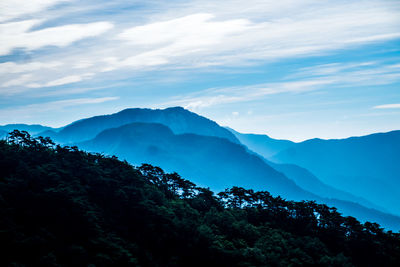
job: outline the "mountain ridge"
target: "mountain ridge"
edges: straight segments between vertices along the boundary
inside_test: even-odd
[[[287,140],[274,139],[266,135],[256,134],[246,134],[240,133],[230,128],[228,128],[239,140],[243,144],[247,146],[252,151],[263,157],[266,162],[277,170],[283,173],[292,180],[296,182],[299,186],[309,191],[321,196],[345,200],[358,203],[371,208],[386,211],[385,209],[363,198],[331,186],[323,182],[307,169],[298,165],[284,162],[277,163],[271,160],[272,156],[279,152],[296,145],[297,143]]]
[[[79,148],[92,152],[103,153],[107,155],[114,155],[135,165],[139,165],[144,162],[159,166],[170,172],[177,172],[200,185],[209,187],[215,191],[222,190],[235,184],[241,186],[258,190],[267,189],[272,193],[288,199],[299,200],[316,200],[323,203],[328,203],[337,207],[347,215],[356,216],[363,221],[372,220],[392,229],[396,229],[396,225],[400,225],[400,217],[392,215],[348,201],[331,198],[324,198],[305,190],[283,174],[267,164],[258,154],[251,154],[245,146],[233,143],[223,138],[188,134],[175,135],[167,126],[159,124],[139,123],[133,123],[116,128],[108,129],[97,135],[95,139],[81,143],[76,144]],[[222,155],[235,155],[228,159]],[[188,161],[186,155],[191,155]],[[206,180],[199,180],[200,177]],[[197,168],[196,164],[202,168]]]
[[[346,190],[346,188],[351,188],[353,193],[386,208],[393,213],[400,214],[400,208],[398,204],[400,200],[400,182],[399,178],[400,170],[400,130],[383,133],[372,134],[364,136],[330,140],[315,139],[304,141],[278,153],[272,159],[273,162],[296,164],[309,170],[324,182],[339,189]]]
[[[227,130],[219,126],[216,122],[189,111],[181,107],[174,107],[163,109],[146,109],[136,108],[126,109],[113,114],[97,116],[79,120],[67,125],[58,133],[46,133],[50,137],[59,142],[64,143],[80,142],[94,138],[99,133],[103,130],[116,127],[135,122],[150,122],[161,123],[168,126],[173,132],[178,134],[183,133],[195,133],[203,135],[223,137],[235,143],[239,143],[236,137]]]

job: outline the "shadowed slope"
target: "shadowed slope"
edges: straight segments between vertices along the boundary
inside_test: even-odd
[[[176,135],[166,126],[159,124],[135,123],[116,128],[105,130],[92,140],[77,145],[81,148],[90,151],[103,152],[109,155],[116,155],[134,164],[148,163],[156,164],[169,171],[176,171],[200,185],[209,187],[214,190],[218,191],[234,185],[242,186],[257,189],[268,188],[272,193],[284,195],[292,199],[299,199],[308,198],[313,195],[299,188],[291,181],[268,165],[259,157],[248,153],[242,145],[236,144],[222,138],[189,134]]]
[[[334,140],[329,140],[313,139],[299,143],[279,153],[273,157],[273,160],[280,163],[290,163],[299,165],[309,170],[324,182],[339,189],[350,191],[355,194],[365,198],[397,214],[400,214],[400,170],[400,131],[391,131],[393,132],[375,134],[359,137],[354,137],[346,139]]]
[[[10,132],[14,130],[25,131],[29,132],[30,134],[35,135],[42,132],[47,131],[57,131],[58,129],[50,127],[40,125],[36,124],[31,125],[25,124],[9,124],[1,126],[0,125],[0,130],[7,131],[5,132]]]
[[[234,185],[260,190],[267,190],[275,195],[279,195],[285,198],[295,200],[316,200],[322,203],[328,203],[334,205],[344,214],[354,216],[363,221],[376,221],[390,229],[399,229],[400,223],[400,218],[373,209],[369,209],[355,203],[322,197],[309,192],[301,188],[283,174],[270,167],[260,156],[248,151],[246,147],[228,141],[222,138],[202,136],[191,134],[176,135],[164,125],[158,124],[134,123],[117,128],[105,130],[92,140],[78,144],[80,148],[90,151],[105,153],[109,155],[115,155],[134,164],[148,163],[160,166],[168,171],[175,171],[187,178],[202,186],[210,187],[212,190],[219,191]]]
[[[275,169],[283,173],[301,187],[306,190],[313,193],[326,198],[332,198],[345,200],[359,203],[365,206],[383,211],[386,211],[383,208],[365,199],[335,188],[324,183],[308,170],[297,165],[293,164],[278,164],[271,161],[267,160],[277,153],[296,145],[296,143],[286,140],[279,140],[271,138],[266,135],[244,134],[237,132],[232,129],[229,129],[239,140],[243,144],[248,147],[251,151],[255,152],[265,158],[266,162]],[[349,187],[347,190],[352,191]]]
[[[274,139],[266,135],[256,134],[246,134],[240,133],[230,128],[228,128],[238,139],[241,143],[245,145],[251,150],[264,157],[268,159],[277,153],[290,147],[296,143],[288,140],[284,140]]]
[[[47,132],[46,135],[61,143],[69,143],[85,141],[93,138],[102,131],[109,128],[115,128],[127,124],[136,122],[155,123],[160,123],[169,127],[175,134],[190,133],[209,136],[215,136],[225,138],[233,142],[239,143],[235,136],[226,129],[221,127],[215,122],[184,109],[180,107],[161,109],[141,109],[137,108],[131,109],[126,109],[117,113],[109,115],[98,116],[86,119],[82,119],[64,127],[59,133],[51,133]]]

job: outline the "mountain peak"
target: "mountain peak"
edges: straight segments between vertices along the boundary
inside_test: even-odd
[[[190,133],[207,136],[214,136],[224,138],[234,143],[239,143],[238,139],[230,132],[213,121],[183,108],[178,106],[164,109],[134,108],[129,108],[113,114],[93,117],[74,122],[66,126],[57,134],[51,137],[57,141],[66,144],[80,142],[91,139],[104,130],[110,128],[117,128],[124,125],[137,122],[148,123],[157,123],[162,124],[171,129],[174,134],[179,134]]]

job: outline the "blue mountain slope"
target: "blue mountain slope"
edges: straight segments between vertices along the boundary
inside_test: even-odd
[[[355,216],[363,221],[375,221],[390,229],[400,229],[400,218],[372,209],[366,208],[358,204],[340,200],[323,198],[302,189],[284,175],[278,172],[270,166],[260,157],[248,151],[245,147],[222,138],[187,134],[176,135],[167,127],[160,124],[134,123],[116,128],[104,130],[92,140],[77,144],[80,148],[94,152],[104,153],[110,155],[116,155],[134,164],[148,163],[160,166],[169,171],[176,171],[186,178],[190,179],[200,185],[209,187],[213,190],[218,191],[234,185],[261,190],[267,190],[276,195],[280,195],[287,199],[302,200],[307,199],[330,204],[337,207],[343,214]]]
[[[270,166],[286,175],[290,179],[302,188],[313,193],[326,198],[331,198],[354,202],[370,208],[372,208],[387,212],[386,209],[373,203],[369,201],[364,198],[359,197],[347,192],[335,188],[324,183],[309,171],[297,165],[291,164],[279,164],[268,161],[267,162]]]
[[[0,125],[0,130],[2,130],[6,132],[10,132],[16,129],[22,131],[26,131],[30,133],[31,135],[35,135],[42,132],[47,131],[57,131],[58,129],[40,125],[36,124],[31,125],[25,124],[9,124],[1,126]]]
[[[225,138],[235,143],[239,143],[236,137],[227,130],[221,127],[215,122],[184,109],[180,107],[174,107],[161,110],[159,109],[126,109],[120,112],[114,114],[94,117],[80,120],[66,126],[58,133],[47,132],[42,134],[51,137],[58,142],[66,144],[68,143],[85,141],[93,138],[102,131],[109,128],[113,128],[136,122],[155,123],[160,123],[166,125],[176,134],[191,133],[208,136],[215,136]]]
[[[148,163],[157,165],[169,171],[175,171],[201,185],[218,191],[234,185],[257,189],[264,189],[268,186],[272,193],[284,195],[292,199],[301,199],[313,196],[300,188],[294,183],[265,163],[262,159],[257,156],[247,153],[246,148],[241,145],[233,143],[223,138],[186,134],[175,135],[168,127],[160,124],[134,123],[117,128],[105,130],[92,140],[78,144],[79,147],[89,151],[102,152],[111,155],[116,155],[134,164]]]
[[[226,128],[231,131],[240,142],[246,146],[252,151],[256,152],[257,154],[261,155],[267,159],[268,159],[279,152],[288,148],[295,144],[294,142],[288,140],[284,140],[274,139],[266,135],[256,134],[246,134],[240,133],[230,128]]]
[[[297,165],[293,164],[277,164],[267,160],[277,153],[296,145],[294,142],[286,140],[279,140],[271,138],[266,135],[248,134],[243,134],[229,128],[229,129],[239,140],[243,144],[248,147],[251,151],[255,152],[265,158],[266,162],[275,169],[283,173],[301,187],[306,190],[327,198],[341,199],[358,203],[368,207],[378,209],[384,211],[385,209],[365,199],[335,188],[324,183],[308,170]]]
[[[0,130],[0,139],[1,139],[5,138],[8,132],[3,130]]]
[[[299,165],[309,170],[324,182],[337,188],[351,192],[379,205],[396,214],[400,214],[400,131],[391,131],[393,132],[375,134],[359,137],[354,137],[346,139],[334,140],[329,140],[313,139],[299,143],[279,153],[273,157],[273,160],[280,163],[290,163]]]

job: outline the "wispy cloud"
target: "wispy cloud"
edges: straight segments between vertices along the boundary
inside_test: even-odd
[[[34,83],[28,84],[28,87],[33,88],[48,87],[64,85],[68,84],[75,83],[79,82],[85,79],[85,78],[89,78],[93,76],[93,73],[83,73],[85,74],[77,75],[73,75],[62,77],[58,79],[47,82],[43,84]]]
[[[314,66],[300,69],[294,73],[289,75],[284,78],[285,82],[280,82],[257,84],[242,86],[218,88],[211,88],[194,93],[179,96],[179,100],[168,101],[162,105],[168,106],[171,105],[180,105],[195,111],[204,108],[219,105],[252,101],[261,99],[275,94],[292,93],[301,93],[335,87],[348,87],[371,86],[390,84],[400,81],[400,64],[386,64],[383,62],[371,62],[335,63]]]
[[[0,3],[0,22],[6,21],[22,17],[30,14],[34,14],[39,12],[45,10],[50,7],[63,2],[68,2],[68,0],[32,0],[28,1],[22,0],[2,0]]]
[[[119,97],[102,97],[98,98],[78,98],[62,100],[53,101],[42,103],[28,105],[20,108],[23,112],[29,113],[29,111],[47,111],[57,109],[62,109],[66,107],[77,106],[77,105],[96,104],[112,101],[119,99]]]
[[[26,20],[23,21],[0,24],[0,55],[6,55],[12,52],[13,49],[20,48],[29,50],[33,50],[48,46],[53,46],[64,47],[84,38],[97,36],[112,28],[114,26],[109,22],[99,22],[84,24],[73,24],[55,27],[51,27],[39,30],[31,31],[29,30],[34,26],[42,22],[41,20]]]
[[[35,71],[40,70],[42,71],[46,69],[51,69],[59,67],[63,64],[61,61],[53,61],[51,62],[29,62],[22,64],[18,64],[14,62],[10,62],[0,63],[0,73],[4,74],[8,74],[21,73]]]
[[[316,90],[333,82],[329,80],[316,79],[314,80],[297,81],[278,83],[256,84],[257,85],[220,88],[212,88],[184,97],[180,96],[178,100],[173,100],[162,104],[165,106],[178,105],[183,106],[188,109],[196,111],[202,108],[218,105],[243,102],[246,102],[259,99],[272,95],[286,93],[301,93]]]
[[[396,103],[394,104],[387,104],[379,105],[372,107],[375,109],[400,109],[400,103]]]
[[[323,78],[333,80],[336,85],[341,86],[361,86],[365,85],[369,86],[391,84],[400,81],[400,64],[381,61],[366,61],[368,62],[333,63],[313,66],[300,69],[296,72],[287,76],[286,79],[306,79],[320,77],[322,80]]]
[[[3,92],[0,90],[4,95],[13,95],[25,91],[24,87],[25,88],[42,88],[58,86],[76,83],[90,78],[95,74],[91,73],[83,73],[61,77],[54,79],[50,77],[51,80],[46,79],[47,81],[43,79],[39,79],[35,76],[29,73],[20,75],[13,79],[8,80],[1,85],[0,89],[3,87]],[[4,90],[10,87],[15,87],[15,90]],[[23,85],[23,87],[18,87]],[[79,91],[84,91],[83,89]]]
[[[35,117],[51,112],[59,112],[67,108],[78,106],[86,105],[99,104],[110,101],[114,101],[119,99],[119,97],[100,97],[96,98],[78,98],[62,100],[52,101],[41,103],[13,107],[2,109],[0,109],[0,119],[4,121],[10,121],[9,114],[13,114],[13,116],[23,119]]]
[[[109,76],[123,79],[132,75],[132,69],[136,72],[152,72],[154,68],[169,69],[199,69],[211,66],[242,66],[250,64],[257,64],[287,58],[319,55],[340,49],[362,45],[368,43],[400,38],[400,4],[395,1],[347,1],[324,2],[314,0],[294,2],[289,0],[277,1],[250,0],[245,2],[232,0],[217,4],[213,1],[193,1],[183,2],[179,1],[166,4],[158,1],[149,1],[139,10],[129,9],[125,11],[125,4],[121,2],[114,3],[124,14],[107,15],[107,21],[98,21],[99,16],[87,16],[85,22],[67,24],[63,23],[59,26],[47,26],[45,21],[34,16],[40,11],[51,17],[53,10],[44,11],[53,4],[48,1],[35,1],[30,11],[26,8],[17,8],[9,14],[12,19],[0,25],[1,40],[0,54],[8,54],[15,48],[29,49],[34,57],[35,50],[49,46],[60,47],[53,50],[39,61],[19,63],[11,67],[12,71],[3,72],[0,82],[7,85],[9,80],[17,79],[9,72],[34,75],[37,84],[48,84],[50,79],[57,80],[61,76],[72,76],[79,75],[79,69],[85,69],[85,72],[94,73],[93,78],[102,76],[104,72],[113,72],[117,74]],[[66,8],[77,9],[84,4],[78,1],[69,3]],[[24,84],[18,84],[19,89],[12,92],[22,92],[24,86],[27,91],[31,82]],[[90,12],[90,8],[101,13],[100,4],[95,6],[82,6]],[[88,37],[95,38],[82,45],[73,44]],[[61,65],[56,68],[48,68],[54,61]],[[31,27],[41,24],[45,26],[37,30]],[[48,69],[46,75],[41,74],[44,69]],[[11,6],[11,0],[6,3]]]

